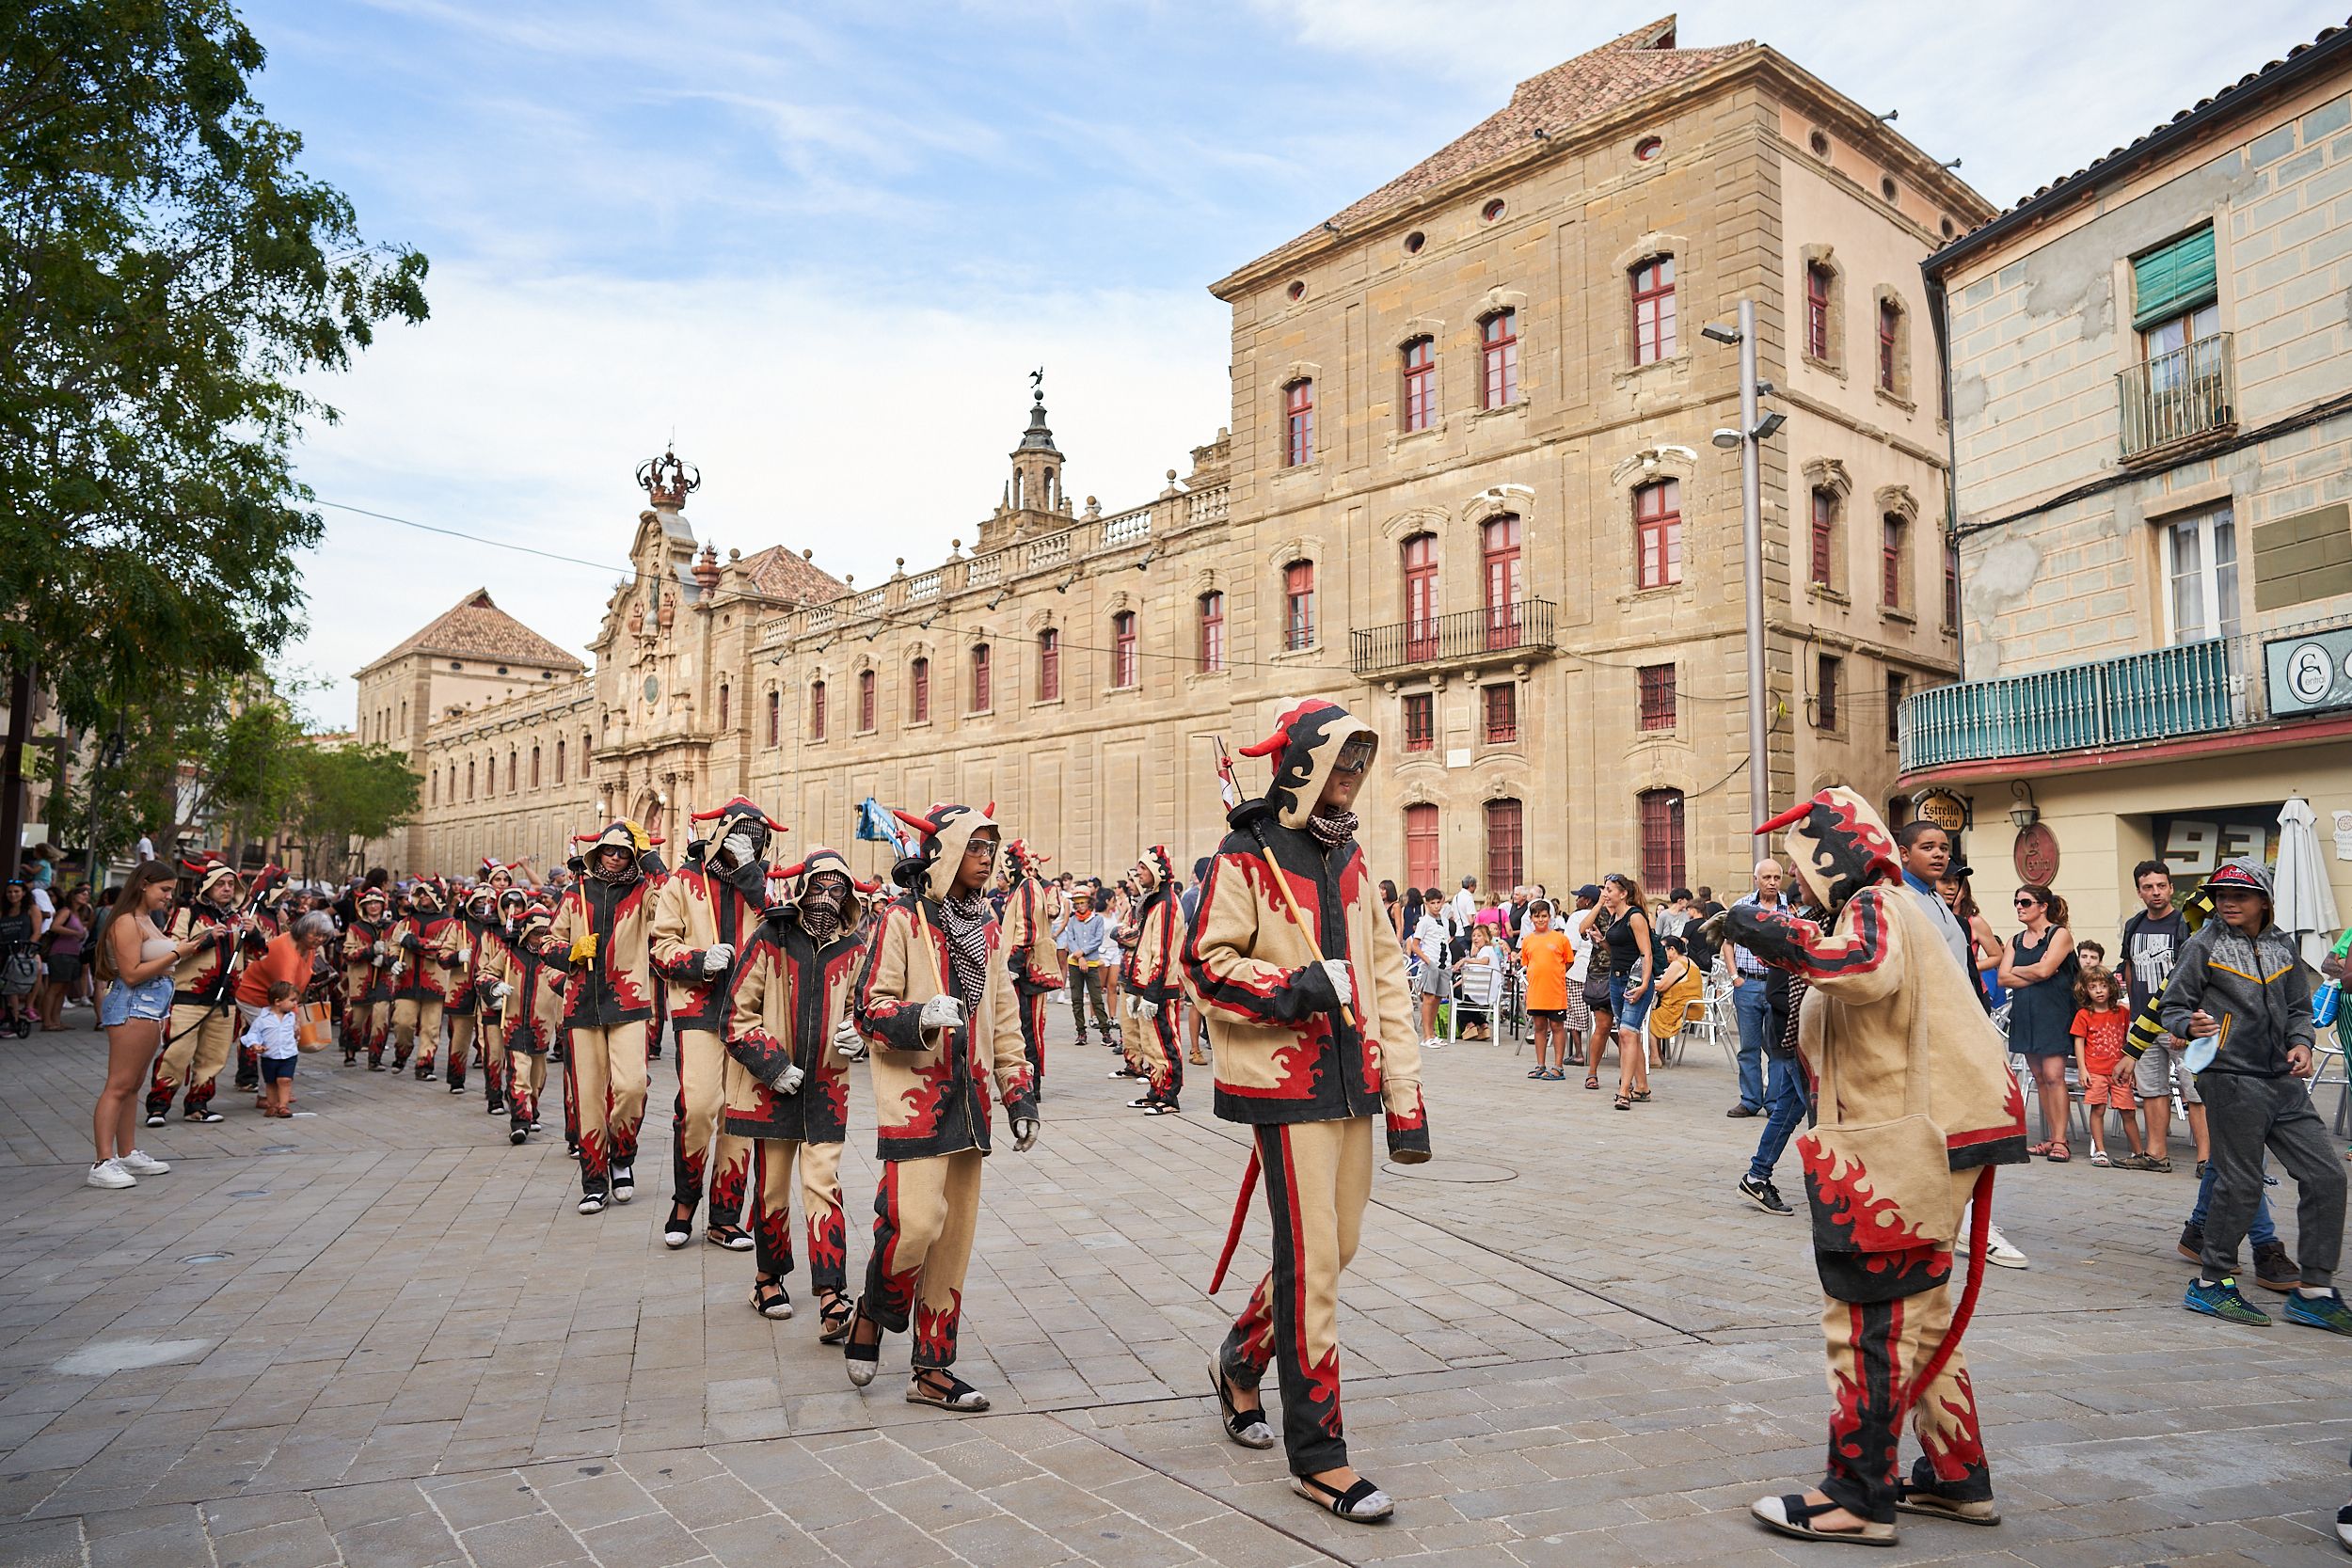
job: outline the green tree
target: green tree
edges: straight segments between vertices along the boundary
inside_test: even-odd
[[[294,629],[302,600],[296,556],[324,531],[291,471],[291,447],[305,423],[335,413],[295,384],[306,373],[344,369],[383,321],[424,319],[423,256],[363,242],[348,199],[297,169],[300,137],[264,116],[247,86],[264,53],[227,0],[18,0],[0,7],[0,663],[23,672],[40,660],[69,726],[108,728],[114,715],[160,695],[255,674]]]
[[[303,749],[300,785],[284,822],[290,838],[303,847],[305,865],[314,878],[336,870],[358,871],[357,858],[366,842],[382,838],[412,818],[421,800],[423,778],[407,768],[404,755],[391,748],[373,745],[328,748],[312,745]]]

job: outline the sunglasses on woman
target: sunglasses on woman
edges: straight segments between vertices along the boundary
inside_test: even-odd
[[[2032,908],[2040,906],[2040,900],[2022,896],[2013,900],[2013,906],[2017,908]]]

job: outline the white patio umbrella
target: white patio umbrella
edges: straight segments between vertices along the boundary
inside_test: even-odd
[[[2303,958],[2316,970],[2329,949],[2329,938],[2340,927],[2340,918],[2316,832],[2316,817],[2311,806],[2298,796],[2285,801],[2279,818],[2280,835],[2276,868],[2276,923],[2280,929],[2297,937]]]

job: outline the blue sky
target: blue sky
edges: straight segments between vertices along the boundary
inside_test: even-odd
[[[858,5],[533,3],[530,0],[262,0],[243,11],[271,55],[259,94],[306,142],[305,166],[351,195],[370,237],[416,245],[433,260],[431,323],[385,332],[353,372],[321,386],[345,418],[308,439],[300,467],[320,498],[610,563],[609,571],[472,546],[329,510],[327,542],[306,564],[312,628],[289,660],[340,682],[312,704],[321,721],[349,722],[350,673],[474,586],[575,651],[592,632],[643,501],[629,475],[671,437],[706,478],[687,515],[722,549],[787,542],[864,583],[935,562],[988,513],[1025,415],[1025,372],[1041,363],[1073,493],[1132,505],[1228,420],[1225,313],[1204,285],[1375,187],[1502,104],[1515,82],[1663,13],[1661,5],[1501,0],[1215,0]],[[2240,0],[2217,40],[2207,4],[1758,4],[1680,7],[1684,44],[1760,39],[1896,122],[2000,206],[2109,150],[2341,18],[2321,5]]]

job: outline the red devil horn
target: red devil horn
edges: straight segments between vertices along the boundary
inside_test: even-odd
[[[571,834],[570,842],[574,844],[592,843],[600,837],[600,833]]]
[[[1753,830],[1754,835],[1761,835],[1791,825],[1809,814],[1816,802],[1809,798]]]
[[[926,836],[935,836],[940,831],[938,826],[933,820],[910,814],[892,807],[892,815],[903,823],[916,830]]]
[[[992,799],[983,810],[982,815],[993,819],[995,812],[996,802]]]
[[[852,878],[852,885],[860,894],[870,895],[880,891],[882,886],[879,880],[869,881]]]
[[[787,833],[790,832],[789,828],[768,817],[763,813],[760,819],[772,832],[778,833]]]
[[[1287,725],[1278,728],[1265,739],[1258,743],[1241,748],[1240,754],[1252,758],[1263,757],[1275,753],[1288,746],[1291,737]]]
[[[661,846],[665,841],[662,835],[654,835],[648,834],[645,841],[647,847]]]
[[[785,880],[801,875],[805,869],[807,862],[803,861],[788,866],[772,868],[769,875],[771,880]]]
[[[706,812],[691,814],[690,819],[693,821],[703,821],[711,820],[725,815],[725,806]]]

